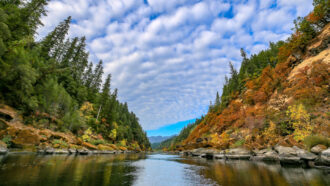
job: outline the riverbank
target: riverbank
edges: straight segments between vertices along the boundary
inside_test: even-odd
[[[204,158],[208,159],[233,160],[241,160],[260,161],[278,163],[282,165],[288,165],[301,166],[304,168],[313,168],[330,169],[330,148],[325,149],[322,145],[317,145],[311,149],[311,152],[299,148],[295,146],[293,147],[277,146],[273,148],[269,149],[255,150],[250,150],[242,148],[236,148],[224,150],[210,149],[204,148],[200,148],[192,150],[180,151],[176,151],[176,153],[185,156],[190,156]]]
[[[106,140],[99,134],[94,134],[90,131],[79,135],[73,133],[69,131],[64,132],[62,131],[57,131],[46,128],[29,125],[24,124],[22,117],[16,110],[8,106],[0,104],[0,154],[5,154],[12,151],[17,152],[35,152],[41,154],[79,154],[83,155],[92,154],[114,154],[147,151],[143,145],[142,149],[138,143],[132,143],[128,144],[126,140],[124,144],[117,142]]]

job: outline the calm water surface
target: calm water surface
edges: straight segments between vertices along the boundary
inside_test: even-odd
[[[82,156],[65,156],[61,155],[47,156],[43,156],[32,154],[11,154],[4,156],[0,156],[0,185],[58,185],[62,186],[69,185],[110,185],[121,186],[119,185],[156,186],[177,186],[208,185],[249,186],[262,186],[269,185],[273,186],[282,185],[304,186],[310,185],[321,186],[325,185],[330,186],[330,170],[325,170],[309,169],[282,167],[279,165],[273,165],[262,163],[254,163],[246,161],[209,161],[201,159],[181,157],[176,155],[154,154],[149,155],[143,154],[134,154]]]

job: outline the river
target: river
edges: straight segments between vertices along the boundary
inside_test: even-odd
[[[247,186],[265,186],[270,185],[274,186],[283,185],[303,186],[312,185],[319,186],[330,185],[330,170],[309,169],[305,169],[294,167],[282,167],[277,164],[267,164],[260,162],[256,163],[247,161],[229,161],[207,160],[197,158],[183,157],[177,155],[163,154],[130,154],[108,155],[75,156],[59,155],[53,155],[43,156],[35,154],[10,154],[5,156],[0,156],[0,185],[52,185],[56,186],[91,185],[99,186],[106,185],[111,185],[118,186],[122,185],[151,186],[181,186],[206,185]]]

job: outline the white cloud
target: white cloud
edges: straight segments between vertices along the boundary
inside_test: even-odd
[[[235,68],[239,67],[241,58],[239,49],[244,48],[250,55],[266,48],[269,42],[284,39],[290,34],[293,20],[297,15],[305,15],[312,9],[311,0],[283,1],[278,1],[277,6],[271,6],[273,1],[249,1],[244,4],[239,1],[228,2],[223,0],[150,0],[146,2],[142,0],[101,0],[97,1],[89,0],[54,0],[49,3],[48,10],[49,16],[42,19],[46,27],[39,29],[39,39],[52,29],[62,20],[71,15],[74,21],[70,31],[70,37],[86,35],[91,57],[96,63],[101,58],[104,62],[104,72],[112,74],[112,88],[119,88],[119,100],[128,102],[129,108],[137,114],[144,129],[154,129],[169,123],[195,118],[206,113],[210,101],[214,100],[216,91],[221,91],[224,76],[228,73],[228,61],[233,61]]]

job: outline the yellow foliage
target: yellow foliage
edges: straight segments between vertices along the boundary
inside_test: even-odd
[[[86,119],[90,118],[92,113],[94,109],[93,108],[93,104],[89,102],[84,102],[80,109],[79,109],[81,113],[80,115],[83,116],[85,116]]]
[[[214,144],[218,144],[219,143],[221,139],[219,135],[216,133],[214,133],[210,135],[211,140],[209,141]]]
[[[116,140],[117,134],[117,130],[116,129],[112,129],[108,137],[114,141]]]
[[[270,121],[269,123],[269,127],[263,132],[265,133],[263,133],[267,140],[268,139],[274,139],[276,136],[276,124],[274,122]]]
[[[90,126],[88,129],[84,131],[84,135],[82,137],[83,141],[88,142],[91,140],[92,130],[92,129]]]
[[[120,141],[119,144],[121,146],[126,146],[127,145],[127,141],[128,140],[124,139]]]
[[[287,116],[289,116],[293,127],[294,129],[294,133],[293,133],[295,141],[301,141],[306,137],[310,135],[311,135],[313,128],[310,121],[310,115],[306,110],[302,104],[298,104],[300,105],[289,106],[287,112]]]

